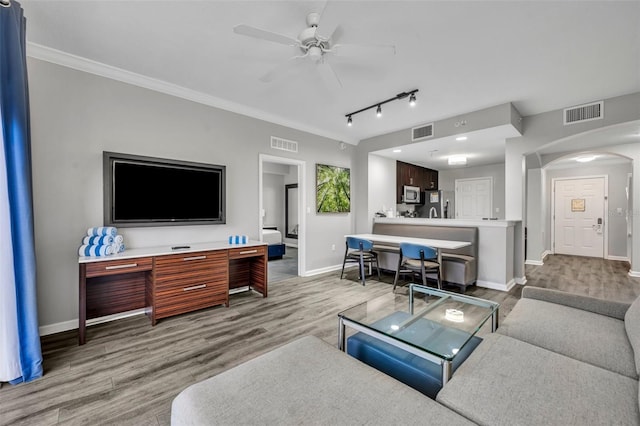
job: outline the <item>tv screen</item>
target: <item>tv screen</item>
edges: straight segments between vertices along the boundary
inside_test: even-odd
[[[117,226],[144,226],[206,224],[225,224],[225,166],[162,159],[105,152],[104,156],[105,202],[105,224]]]

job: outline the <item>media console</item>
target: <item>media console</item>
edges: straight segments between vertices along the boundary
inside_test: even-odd
[[[79,344],[83,345],[86,340],[86,320],[144,308],[154,326],[159,319],[217,305],[229,306],[229,289],[248,287],[267,297],[267,245],[258,241],[240,245],[232,245],[225,242],[191,244],[188,248],[173,249],[169,247],[130,249],[122,253],[105,257],[79,257]]]

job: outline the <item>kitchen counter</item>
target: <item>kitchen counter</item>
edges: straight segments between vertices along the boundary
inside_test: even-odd
[[[462,226],[485,227],[513,227],[521,221],[505,220],[481,220],[465,219],[421,218],[410,218],[406,217],[388,218],[382,218],[376,217],[373,222],[384,223],[392,223],[416,225],[445,226]]]

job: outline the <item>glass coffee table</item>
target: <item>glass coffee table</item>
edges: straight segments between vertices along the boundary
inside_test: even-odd
[[[338,314],[339,320],[339,348],[344,351],[379,369],[376,362],[411,380],[415,374],[405,370],[413,368],[418,364],[415,357],[422,363],[420,370],[437,370],[425,373],[428,380],[435,379],[436,393],[450,379],[454,369],[465,359],[481,340],[475,333],[490,319],[492,333],[498,328],[499,304],[495,302],[422,286],[410,283],[408,296],[391,293],[354,306]],[[360,332],[347,338],[346,327]]]

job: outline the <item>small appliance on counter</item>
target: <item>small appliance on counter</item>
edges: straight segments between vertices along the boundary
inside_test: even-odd
[[[421,204],[421,194],[420,187],[404,185],[403,188],[403,196],[402,201],[406,204]]]
[[[432,190],[424,192],[424,204],[418,208],[418,216],[424,218],[454,218],[454,211],[452,203],[455,194],[451,191]]]

